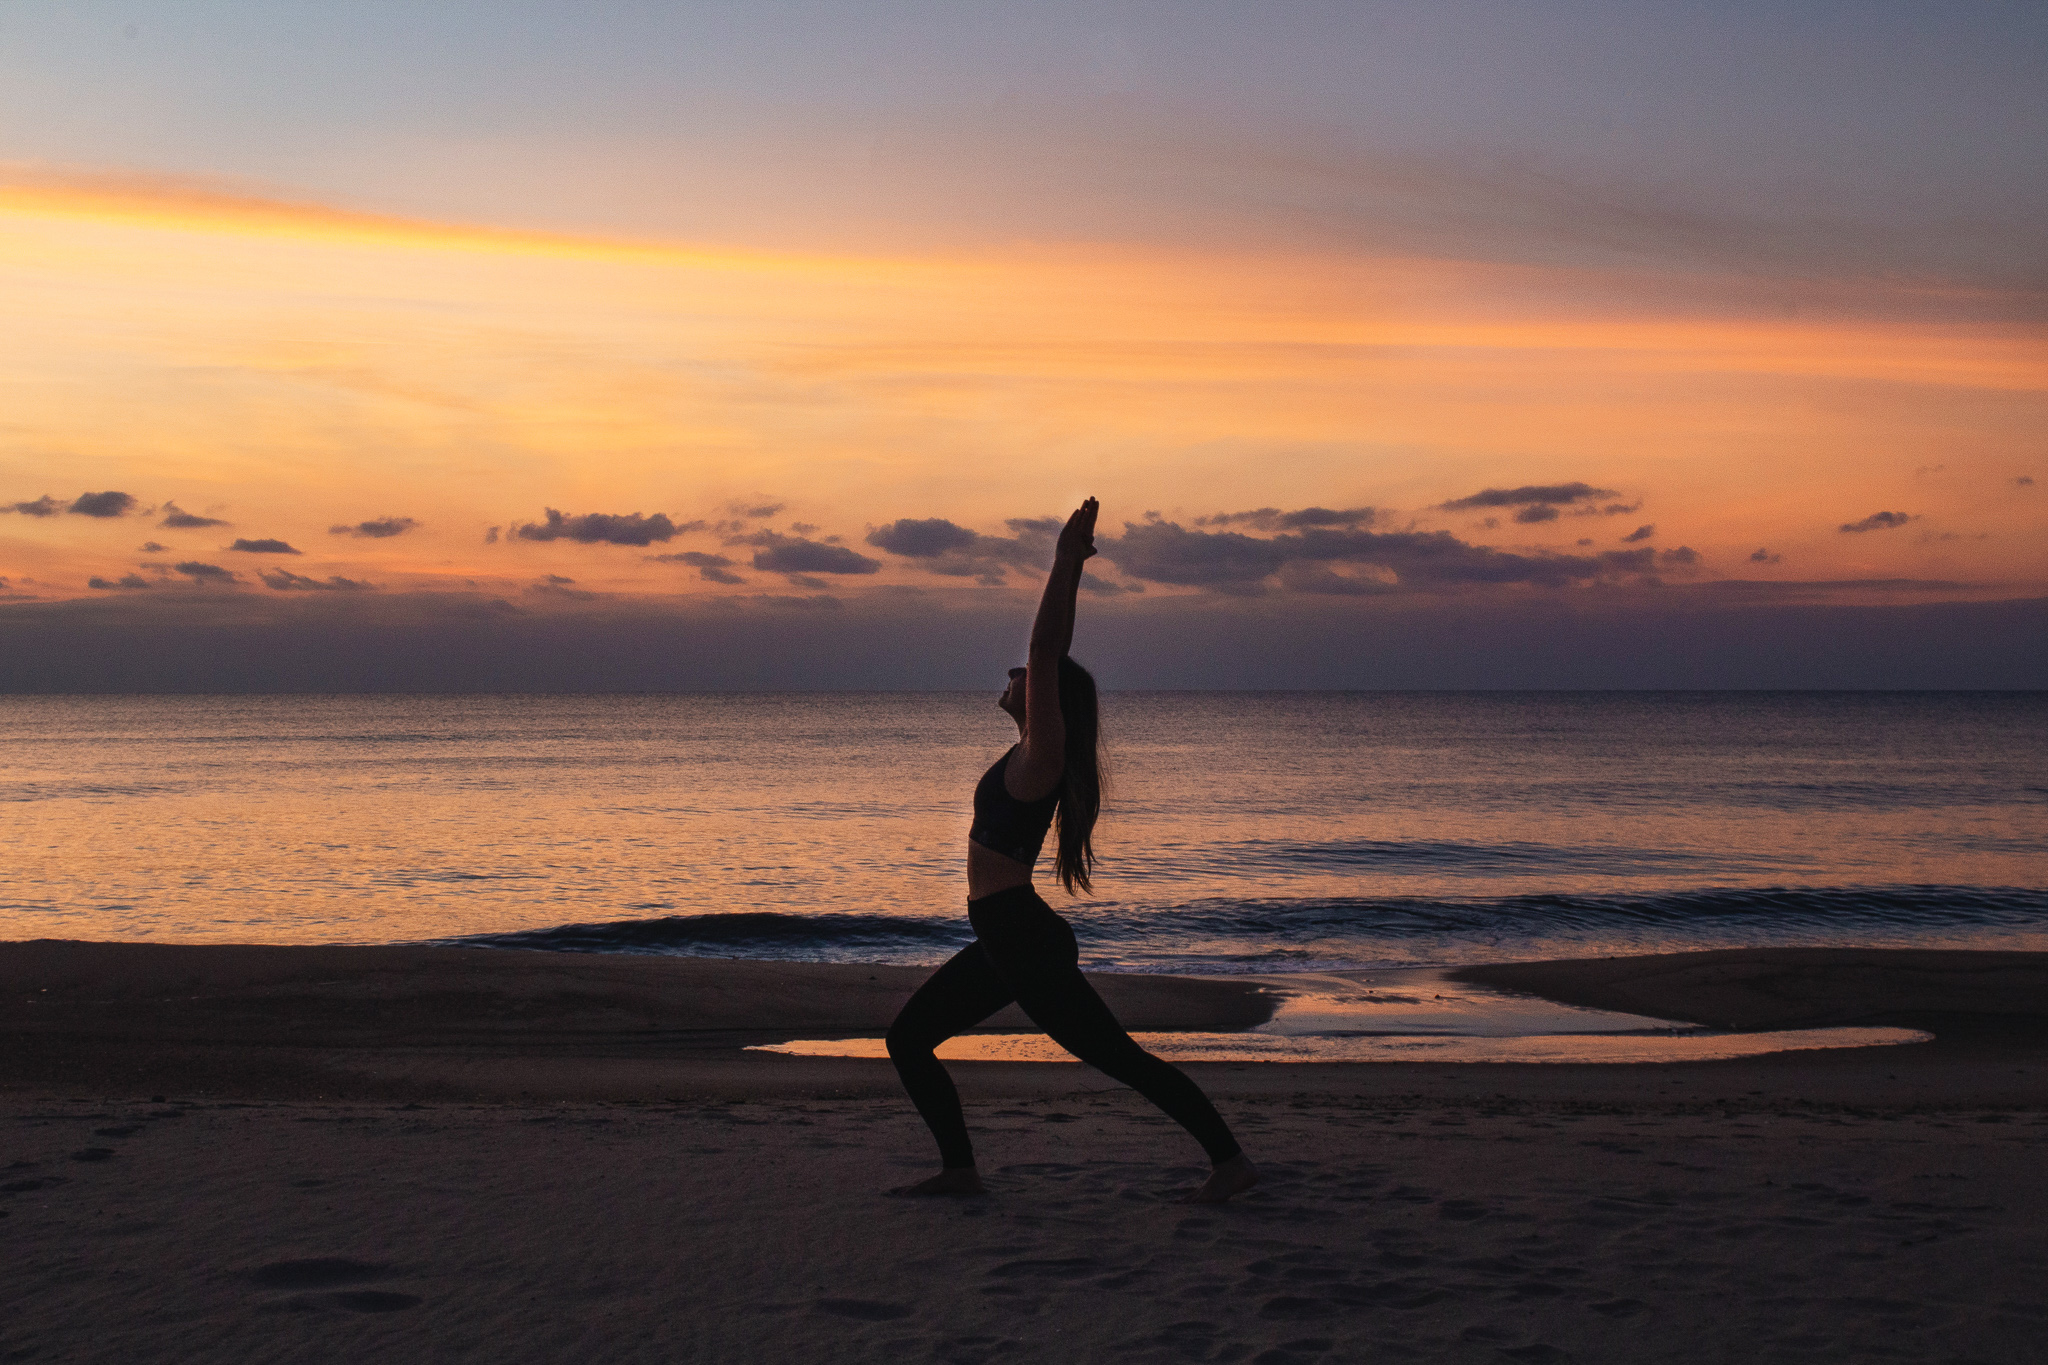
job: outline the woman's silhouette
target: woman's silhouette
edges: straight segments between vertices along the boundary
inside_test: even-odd
[[[1057,818],[1056,873],[1069,892],[1089,890],[1094,859],[1091,838],[1101,801],[1097,693],[1092,677],[1068,656],[1083,562],[1092,555],[1098,503],[1090,497],[1065,524],[1031,637],[1027,668],[1012,669],[999,704],[1020,726],[1020,742],[997,760],[976,786],[968,855],[968,915],[978,938],[940,968],[907,1003],[888,1033],[887,1048],[906,1089],[938,1142],[943,1168],[937,1176],[893,1192],[908,1195],[971,1195],[984,1193],[955,1087],[933,1050],[1013,1001],[1061,1047],[1151,1100],[1201,1142],[1214,1167],[1206,1183],[1186,1197],[1192,1202],[1220,1202],[1255,1185],[1258,1175],[1203,1092],[1181,1072],[1138,1047],[1082,976],[1073,929],[1035,892],[1031,871],[1047,832]]]

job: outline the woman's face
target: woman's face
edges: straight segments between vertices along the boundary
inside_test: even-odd
[[[999,707],[1019,721],[1024,715],[1027,668],[1016,667],[1009,670],[1007,684],[998,702]]]

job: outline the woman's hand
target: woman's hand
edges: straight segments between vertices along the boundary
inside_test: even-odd
[[[1056,552],[1056,562],[1078,565],[1097,553],[1093,542],[1094,530],[1100,506],[1095,498],[1089,497],[1073,512],[1059,536]]]

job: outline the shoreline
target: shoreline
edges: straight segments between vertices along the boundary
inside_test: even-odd
[[[899,1087],[886,1059],[780,1055],[745,1049],[800,1038],[879,1036],[928,968],[448,948],[149,944],[40,940],[0,944],[0,1095],[198,1095],[256,1101],[668,1102],[808,1095],[894,1097]],[[1695,1090],[1735,1101],[1754,1093],[1826,1104],[2025,1105],[2048,1101],[2048,954],[1992,951],[1793,948],[1496,964],[1454,969],[1446,976],[1568,1004],[1746,1032],[1878,1023],[1925,1029],[1935,1040],[1887,1048],[1792,1052],[1717,1061],[1535,1064],[1497,1061],[1185,1062],[1217,1095],[1320,1093],[1458,1095],[1478,1084],[1533,1100],[1631,1097],[1665,1073],[1687,1073]],[[1272,1018],[1278,997],[1241,979],[1103,973],[1089,978],[1133,1032],[1226,1032],[1254,1028]],[[1112,1085],[1072,1063],[950,1062],[967,1095],[1043,1095]],[[1013,1006],[984,1021],[979,1033],[1033,1032]]]

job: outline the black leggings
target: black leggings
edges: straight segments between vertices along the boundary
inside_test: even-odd
[[[945,1168],[971,1168],[975,1162],[957,1091],[933,1050],[939,1043],[970,1028],[1013,1001],[1058,1044],[1084,1062],[1144,1095],[1197,1139],[1215,1164],[1228,1161],[1241,1150],[1211,1102],[1182,1071],[1144,1051],[1125,1031],[1079,970],[1077,945],[1071,926],[1027,885],[969,902],[969,918],[979,938],[943,965],[909,1000],[887,1033],[887,1048],[906,1089],[936,1138]]]

